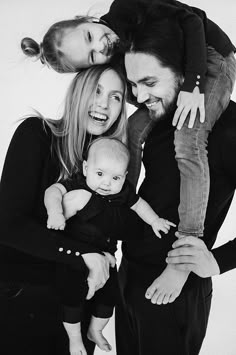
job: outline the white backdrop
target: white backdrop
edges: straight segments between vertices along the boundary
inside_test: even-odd
[[[92,7],[91,12],[104,12],[112,1],[72,0],[0,0],[0,31],[1,35],[0,80],[0,105],[1,109],[0,122],[0,172],[8,145],[13,132],[16,127],[16,120],[27,114],[31,113],[33,107],[47,117],[58,118],[60,115],[64,94],[73,74],[60,75],[42,66],[40,62],[34,62],[23,56],[20,47],[20,42],[23,37],[28,36],[40,42],[45,32],[52,23],[63,19],[70,18],[78,14],[85,14]],[[214,278],[214,292],[213,303],[207,335],[200,355],[236,355],[236,324],[235,320],[236,310],[236,274],[235,270]],[[219,0],[183,0],[189,4],[204,9],[210,18],[221,26],[236,44],[236,0],[227,0],[223,2]],[[236,203],[234,202],[229,214],[221,230],[218,240],[218,245],[236,236],[236,221],[235,217]],[[115,355],[114,334],[114,321],[112,320],[105,331],[113,346],[111,355]],[[236,101],[236,89],[232,97]],[[104,353],[97,350],[96,355]],[[118,253],[118,260],[121,254]]]

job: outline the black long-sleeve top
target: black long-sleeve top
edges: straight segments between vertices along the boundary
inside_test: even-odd
[[[28,283],[47,283],[52,281],[55,276],[56,264],[61,263],[67,264],[76,269],[85,266],[80,253],[99,251],[93,246],[74,241],[67,237],[66,232],[47,230],[46,223],[47,217],[44,205],[44,190],[57,180],[59,175],[59,164],[55,154],[53,155],[51,130],[39,118],[33,117],[25,120],[18,126],[9,146],[3,170],[0,186],[0,223],[1,227],[0,236],[0,280],[14,280]]]
[[[183,91],[192,92],[196,84],[199,88],[200,92],[204,92],[205,79],[207,70],[207,55],[206,46],[209,45],[215,48],[222,56],[227,56],[230,52],[235,51],[235,48],[226,34],[213,22],[207,18],[206,13],[202,10],[174,0],[114,0],[110,8],[108,13],[101,17],[108,25],[123,41],[128,39],[132,33],[135,33],[137,27],[145,21],[157,21],[164,17],[172,18],[178,21],[180,28],[182,29],[185,43],[184,48],[185,48],[184,59],[185,57],[184,70],[185,80],[182,87]]]
[[[236,104],[231,101],[227,109],[215,126],[209,138],[209,144],[208,148],[211,182],[209,199],[205,223],[204,240],[208,247],[212,248],[217,236],[217,234],[224,220],[230,206],[235,191],[236,185]],[[145,168],[145,177],[138,194],[147,201],[159,215],[178,224],[178,211],[180,187],[180,178],[177,163],[175,159],[174,140],[174,129],[171,117],[158,121],[146,140],[143,155],[143,161]],[[155,255],[156,260],[159,260],[161,268],[165,266],[165,260],[168,251],[172,248],[172,244],[176,239],[174,235],[175,231],[172,227],[167,236],[163,236],[162,239],[154,238],[145,238],[140,241],[137,240],[133,243],[128,243],[123,245],[123,252],[127,259],[134,262],[148,264],[151,259],[149,255]],[[222,273],[236,267],[236,238],[217,248],[212,250]],[[144,225],[144,235],[151,237],[152,231]]]

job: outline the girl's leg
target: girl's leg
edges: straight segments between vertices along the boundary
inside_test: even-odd
[[[188,235],[203,236],[204,224],[205,217],[208,200],[210,183],[208,162],[207,155],[207,143],[209,133],[217,120],[228,105],[235,81],[236,63],[233,52],[225,58],[210,47],[208,47],[208,67],[205,91],[205,105],[206,119],[204,123],[200,123],[197,116],[193,130],[188,128],[186,123],[180,131],[176,130],[175,135],[175,143],[176,157],[181,177],[180,196],[179,215],[180,219],[179,230],[180,234]]]

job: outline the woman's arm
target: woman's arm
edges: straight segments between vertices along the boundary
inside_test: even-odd
[[[0,188],[0,221],[1,227],[0,240],[0,244],[12,248],[25,254],[45,260],[68,264],[74,267],[81,266],[81,254],[91,253],[95,253],[97,262],[98,272],[104,268],[109,269],[109,263],[106,258],[102,255],[97,254],[98,250],[90,245],[69,239],[65,232],[48,230],[46,227],[46,209],[45,212],[45,221],[37,216],[37,211],[44,208],[43,203],[43,197],[45,189],[52,183],[55,175],[50,182],[50,174],[55,174],[56,167],[50,162],[51,152],[50,148],[51,140],[49,135],[44,129],[41,120],[34,118],[30,118],[21,123],[17,129],[13,137],[8,150],[3,170]],[[93,264],[91,255],[89,269]]]

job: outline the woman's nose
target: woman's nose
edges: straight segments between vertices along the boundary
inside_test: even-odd
[[[108,108],[108,97],[105,95],[98,95],[97,97],[96,104],[101,107],[105,109]]]

